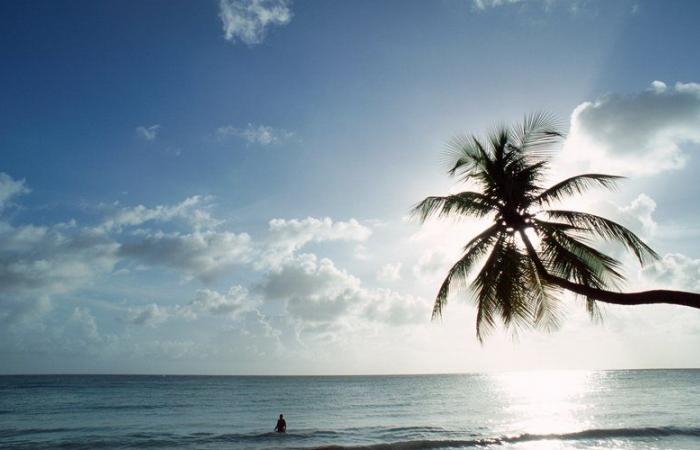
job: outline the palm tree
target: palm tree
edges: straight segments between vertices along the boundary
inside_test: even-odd
[[[462,256],[449,271],[437,294],[432,314],[433,319],[440,317],[451,293],[461,287],[469,285],[474,293],[477,308],[476,333],[480,343],[499,317],[506,327],[525,325],[553,329],[559,324],[558,308],[561,291],[568,290],[585,298],[588,312],[595,318],[601,317],[596,301],[624,305],[665,303],[700,308],[700,294],[667,290],[621,293],[616,290],[623,278],[618,261],[591,246],[591,238],[620,242],[644,265],[658,258],[657,254],[630,230],[608,219],[589,213],[557,209],[551,209],[552,205],[574,194],[580,194],[593,187],[612,188],[621,177],[601,174],[582,174],[564,180],[548,188],[540,187],[549,163],[553,146],[564,138],[550,115],[541,113],[525,117],[523,122],[513,127],[498,127],[484,141],[474,136],[457,138],[449,144],[449,175],[478,185],[480,191],[465,191],[453,195],[428,197],[416,205],[411,212],[423,222],[430,217],[464,216],[490,219],[493,224],[466,243]],[[470,274],[478,262],[483,260],[483,264],[469,284]]]

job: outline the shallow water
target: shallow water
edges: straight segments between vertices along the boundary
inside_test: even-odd
[[[193,448],[210,449],[233,448],[455,448],[562,449],[566,448],[665,449],[700,449],[700,370],[651,370],[647,371],[535,372],[500,374],[398,376],[303,377],[106,376],[0,376],[0,448]],[[279,414],[284,412],[289,432],[283,435],[272,432]]]

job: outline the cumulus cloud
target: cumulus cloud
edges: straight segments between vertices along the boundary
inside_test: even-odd
[[[360,287],[360,280],[335,267],[332,261],[326,258],[319,260],[312,254],[303,254],[285,264],[280,270],[269,273],[259,288],[264,298],[271,300],[288,300],[287,308],[289,313],[296,318],[311,322],[320,321],[331,321],[338,317],[355,303]]]
[[[370,289],[363,286],[360,279],[339,268],[328,258],[319,258],[312,254],[303,254],[285,262],[282,267],[267,274],[256,290],[266,302],[283,302],[287,312],[297,323],[302,330],[325,330],[324,326],[346,322],[351,318],[353,323],[371,322],[376,321],[397,325],[424,320],[430,306],[418,298],[408,297],[387,289]]]
[[[214,315],[224,315],[235,316],[244,311],[251,310],[251,303],[248,298],[248,290],[239,285],[231,287],[227,293],[222,293],[208,289],[204,289],[198,290],[194,300],[190,303],[189,308],[194,312],[205,312]]]
[[[659,81],[654,81],[646,91],[632,95],[606,95],[594,101],[581,104],[572,112],[570,133],[564,147],[564,159],[576,163],[587,163],[592,170],[610,173],[637,175],[648,175],[681,168],[685,165],[688,158],[686,146],[700,144],[700,83],[678,83],[670,87]]]
[[[696,292],[700,291],[700,259],[695,259],[682,254],[674,253],[664,255],[662,259],[645,268],[643,275],[645,278],[659,285],[669,288],[682,289]]]
[[[161,125],[155,124],[156,125],[144,126],[140,126],[136,127],[136,134],[141,138],[148,141],[152,141],[156,139]]]
[[[220,141],[224,141],[230,138],[236,138],[244,140],[249,144],[255,144],[263,146],[280,143],[288,140],[295,136],[293,132],[282,129],[277,129],[270,126],[248,123],[246,127],[241,128],[230,125],[221,127],[216,130],[216,136]]]
[[[88,309],[83,307],[75,307],[71,315],[66,322],[62,330],[61,343],[68,353],[94,353],[96,349],[95,345],[101,343],[105,338],[100,334],[96,319]]]
[[[42,316],[52,309],[50,303],[48,296],[27,296],[0,294],[0,323],[7,325],[12,325],[24,321],[30,321]]]
[[[658,225],[653,216],[653,214],[656,208],[656,202],[646,194],[642,193],[637,196],[629,205],[621,208],[621,212],[635,219],[641,226],[642,234],[647,237],[653,236],[656,232]]]
[[[132,307],[127,310],[127,320],[134,325],[157,326],[168,320],[176,318],[183,318],[192,321],[202,314],[217,316],[225,316],[236,319],[241,313],[254,310],[255,304],[249,299],[247,289],[239,285],[235,285],[226,292],[222,293],[211,289],[198,289],[193,299],[190,303],[166,306],[153,303],[139,307]]]
[[[128,312],[128,320],[132,323],[138,325],[142,325],[155,326],[167,320],[172,314],[170,310],[153,303],[146,306],[138,308],[130,308]]]
[[[23,225],[15,225],[0,219],[0,320],[6,323],[12,323],[40,316],[50,310],[50,299],[53,295],[65,293],[90,284],[96,276],[106,273],[112,270],[117,261],[116,253],[119,246],[107,236],[94,230],[78,228],[70,224],[58,224],[49,226]],[[6,174],[0,172],[0,212],[14,196],[29,192],[24,180],[18,181]]]
[[[397,281],[401,279],[401,273],[402,263],[388,263],[381,267],[377,272],[376,277],[378,281],[391,282]]]
[[[282,26],[287,24],[292,20],[292,14],[289,0],[220,0],[219,5],[220,10],[219,15],[222,21],[225,40],[233,42],[240,41],[250,45],[260,44],[264,39],[268,29],[272,26]]]
[[[409,295],[405,295],[389,289],[366,290],[366,302],[361,312],[361,316],[368,320],[379,323],[397,326],[411,324],[427,323],[430,317],[432,305],[422,298]]]
[[[29,189],[25,185],[25,180],[15,180],[6,173],[0,172],[0,212],[4,209],[8,202],[14,197],[21,194],[28,193]]]
[[[301,220],[276,218],[271,220],[268,225],[268,237],[262,261],[266,264],[274,266],[290,256],[310,242],[344,241],[365,242],[370,236],[373,230],[354,219],[346,221],[334,221],[327,217],[321,219],[310,217]]]
[[[262,272],[252,295],[239,284],[224,292],[206,288],[197,290],[188,303],[166,304],[156,301],[143,305],[108,306],[110,310],[122,311],[126,323],[149,328],[157,327],[171,320],[194,320],[201,316],[217,316],[230,318],[238,324],[248,320],[264,327],[263,334],[277,338],[281,329],[292,330],[318,339],[322,336],[339,337],[387,324],[400,325],[424,321],[429,307],[423,300],[386,289],[375,289],[364,286],[359,278],[338,267],[329,259],[298,252],[308,244],[341,241],[363,243],[370,237],[372,229],[356,220],[335,221],[330,218],[274,219],[269,222],[267,232],[255,242],[248,234],[228,231],[211,214],[211,200],[205,197],[194,196],[173,204],[125,206],[118,204],[102,208],[107,210],[106,217],[95,226],[81,225],[74,221],[65,224],[16,226],[0,221],[0,321],[10,325],[45,314],[50,310],[52,297],[60,298],[86,288],[114,272],[129,273],[129,267],[171,270],[185,279],[197,279],[207,283],[228,273],[235,267]],[[73,330],[82,330],[72,342],[79,348],[99,342],[100,349],[109,343],[98,336],[96,319],[81,305],[68,319]],[[395,263],[384,267],[381,275],[388,279],[398,279],[402,265]],[[257,309],[261,306],[285,311],[281,319],[274,315],[275,326]],[[5,177],[5,182],[15,194],[25,189],[22,184]]]
[[[451,261],[449,257],[445,252],[438,250],[439,251],[428,250],[420,256],[413,268],[413,274],[424,280],[432,280],[438,277],[443,277],[446,275],[447,271],[455,261]]]
[[[195,277],[207,282],[211,281],[226,270],[237,264],[250,263],[253,252],[253,246],[250,236],[245,233],[238,234],[227,231],[196,231],[189,233],[155,231],[151,233],[146,233],[134,240],[123,243],[119,250],[119,256],[130,259],[153,266],[169,268],[179,270],[188,277]]]
[[[124,227],[130,227],[139,226],[151,221],[165,222],[177,219],[194,226],[195,229],[209,228],[220,224],[221,222],[213,218],[210,212],[211,205],[211,197],[195,195],[187,198],[182,202],[172,205],[159,205],[151,208],[141,205],[133,207],[122,207],[115,204],[116,210],[107,217],[98,228],[103,231],[115,230],[119,231]]]
[[[16,227],[0,222],[0,293],[32,293],[50,294],[68,291],[91,280],[96,273],[103,273],[111,270],[116,262],[117,244],[102,234],[84,230],[78,230],[72,234],[67,234],[57,227],[42,227],[30,225]]]
[[[67,230],[59,226],[49,227],[26,225],[16,227],[0,221],[0,317],[3,321],[11,322],[37,316],[49,310],[49,300],[51,296],[65,293],[89,285],[98,276],[112,270],[117,261],[116,253],[118,248],[117,244],[104,235],[86,230]]]

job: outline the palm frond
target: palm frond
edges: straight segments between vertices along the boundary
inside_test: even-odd
[[[476,136],[456,136],[447,143],[447,149],[445,153],[445,158],[448,168],[448,174],[451,176],[462,176],[465,180],[474,171],[483,167],[483,165],[490,157],[486,148]]]
[[[624,281],[624,277],[619,271],[621,265],[619,261],[599,251],[583,242],[586,238],[582,236],[572,236],[567,233],[567,228],[558,226],[560,224],[545,222],[535,219],[533,223],[538,231],[552,239],[556,240],[558,243],[584,262],[603,280],[606,286],[617,287],[618,282]]]
[[[440,288],[436,297],[432,313],[432,320],[442,316],[442,310],[446,306],[453,282],[461,281],[466,282],[473,264],[481,257],[486,254],[490,246],[495,239],[498,232],[503,229],[500,225],[494,224],[472,239],[465,247],[463,256],[449,271]]]
[[[541,278],[534,263],[530,260],[528,260],[525,277],[525,281],[527,289],[530,293],[531,301],[534,305],[534,310],[533,325],[546,331],[553,331],[559,328],[561,320],[561,316],[560,305],[557,297],[560,293],[560,288],[547,282]]]
[[[589,316],[593,322],[598,323],[603,323],[603,313],[600,308],[597,301],[593,299],[587,298],[586,301],[586,308]]]
[[[512,134],[514,138],[512,145],[518,150],[532,157],[539,158],[547,158],[551,156],[551,149],[552,145],[559,143],[563,137],[563,133],[559,131],[561,127],[554,115],[543,112],[538,112],[525,116],[522,122],[512,128]]]
[[[499,272],[499,263],[503,249],[503,245],[505,241],[505,236],[501,235],[494,245],[492,251],[479,272],[471,284],[471,287],[476,296],[477,311],[476,324],[476,333],[478,341],[482,343],[487,334],[492,330],[495,325],[495,317],[500,314],[500,304],[497,297],[496,288]]]
[[[543,259],[549,272],[561,277],[577,283],[596,288],[602,288],[605,284],[602,277],[602,270],[600,266],[593,265],[567,248],[551,235],[546,234],[542,234],[541,239],[541,248]]]
[[[608,289],[623,281],[619,261],[593,248],[592,239],[599,238],[620,242],[643,264],[658,258],[657,254],[630,230],[610,220],[588,213],[553,209],[542,211],[544,218],[532,209],[547,208],[570,195],[581,194],[595,187],[612,189],[621,177],[595,173],[583,174],[565,179],[547,188],[542,187],[553,145],[562,141],[563,134],[555,117],[544,112],[527,115],[519,125],[510,128],[497,126],[484,140],[472,135],[457,137],[448,143],[447,162],[449,175],[478,185],[477,191],[439,197],[428,197],[413,207],[412,214],[423,222],[430,217],[490,217],[497,222],[468,243],[461,258],[451,268],[438,291],[432,313],[433,318],[440,317],[448,299],[455,287],[466,285],[478,261],[484,261],[469,285],[477,308],[476,333],[480,343],[499,320],[512,331],[523,324],[551,330],[558,326],[560,319],[559,302],[560,284],[568,286],[575,292],[591,292],[575,288],[562,280],[596,289]],[[523,239],[525,227],[534,227],[540,239],[540,245],[533,257],[522,249],[512,233],[516,230]],[[601,313],[595,300],[586,297],[586,307],[591,317],[599,321]]]
[[[623,177],[613,175],[597,174],[582,174],[564,180],[550,187],[538,195],[533,201],[539,204],[549,204],[552,202],[562,200],[564,197],[576,194],[581,194],[589,189],[598,186],[608,189],[614,189],[617,181]]]
[[[457,194],[446,196],[434,196],[428,197],[413,207],[410,213],[422,222],[426,221],[430,217],[469,216],[478,217],[483,217],[496,210],[494,202],[485,195],[477,192],[466,191]]]
[[[497,318],[501,320],[505,326],[515,332],[522,326],[532,326],[534,315],[531,299],[531,294],[523,283],[528,262],[527,258],[518,248],[512,235],[501,234],[493,249],[477,275],[471,285],[477,305],[477,317],[476,324],[477,338],[481,343],[494,326]]]
[[[499,309],[503,323],[507,327],[516,329],[521,326],[531,325],[534,317],[530,302],[530,295],[525,286],[522,282],[525,278],[528,259],[518,248],[514,239],[510,238],[505,243],[498,262],[499,273],[496,285],[496,295],[500,305]]]
[[[633,252],[641,264],[644,265],[659,258],[658,254],[631,231],[625,227],[610,220],[602,217],[587,213],[573,211],[555,210],[548,210],[544,211],[552,218],[562,220],[572,225],[582,228],[604,239],[620,242],[628,249]]]
[[[509,144],[512,139],[509,129],[505,126],[498,126],[493,129],[488,138],[495,160],[503,160],[509,149]]]
[[[546,263],[549,272],[583,285],[599,289],[605,288],[608,281],[606,275],[610,278],[610,273],[616,274],[621,277],[615,270],[610,268],[611,261],[618,262],[604,254],[603,262],[587,253],[592,249],[572,238],[572,242],[588,248],[582,252],[574,246],[573,251],[561,242],[561,232],[558,240],[554,237],[555,233],[542,233],[542,239],[541,243],[543,259]],[[586,298],[586,308],[592,320],[598,322],[602,321],[602,314],[595,300]]]

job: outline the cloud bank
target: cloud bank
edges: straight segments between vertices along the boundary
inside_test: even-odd
[[[689,147],[700,144],[700,83],[677,83],[671,87],[660,81],[654,81],[649,88],[643,92],[631,95],[608,95],[580,105],[572,112],[570,133],[564,148],[564,157],[574,162],[588,164],[591,170],[628,175],[651,175],[684,167],[688,158]]]

